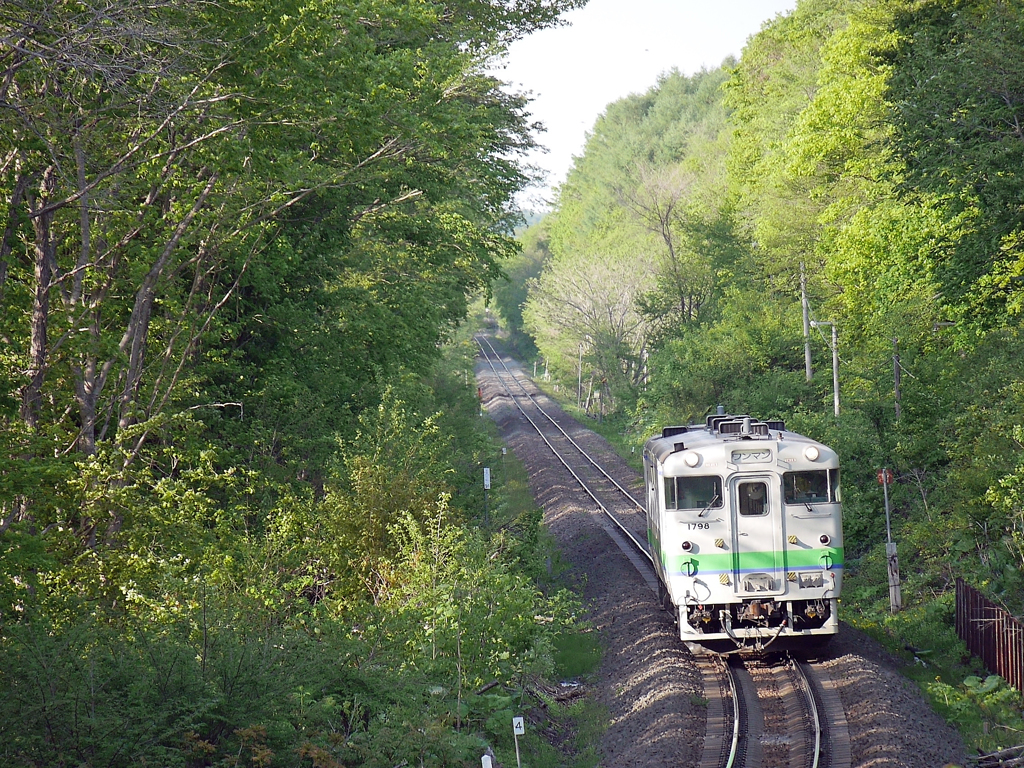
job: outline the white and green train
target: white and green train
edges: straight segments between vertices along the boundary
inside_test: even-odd
[[[844,567],[838,455],[824,444],[786,430],[783,423],[724,414],[721,408],[702,425],[669,427],[646,443],[644,451],[648,538],[658,574],[662,606],[677,614],[681,640],[713,651],[800,648],[823,644],[838,631],[838,604]]]

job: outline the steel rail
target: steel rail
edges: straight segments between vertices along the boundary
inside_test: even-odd
[[[740,737],[744,722],[743,703],[740,698],[741,691],[732,666],[726,657],[716,654],[702,654],[694,658],[701,671],[707,703],[706,732],[702,755],[697,768],[734,768],[740,756]],[[728,695],[731,701],[731,738],[729,734],[729,720],[725,700]]]
[[[733,704],[733,725],[731,742],[729,754],[726,762],[723,768],[733,768],[738,755],[740,732],[740,705],[735,677],[728,663],[722,664],[726,674]]]
[[[634,545],[653,566],[653,557],[645,546],[639,541],[632,534],[600,500],[585,482],[573,469],[543,433],[539,426],[526,412],[501,376],[483,347],[477,340],[484,358],[512,401],[552,452],[573,477],[576,481],[598,506],[605,515]],[[608,476],[586,453],[559,428],[575,447],[582,454],[593,464],[598,467],[603,475]],[[531,401],[538,410],[544,413],[543,408],[531,397]],[[512,375],[503,362],[506,372]],[[622,488],[615,482],[616,487]],[[498,356],[495,350],[494,355]]]
[[[508,367],[502,358],[486,336],[474,336],[490,365],[490,358],[487,357],[480,340],[482,338],[501,365],[526,396],[549,422],[564,435],[564,436],[580,453],[584,457],[627,498],[642,512],[646,515],[646,507],[612,477],[581,447],[576,442],[538,402],[526,389],[516,375]],[[511,392],[506,385],[505,388],[512,398]]]
[[[789,660],[803,686],[803,690],[807,700],[808,712],[811,718],[814,731],[814,741],[812,762],[809,768],[818,768],[822,750],[822,735],[823,729],[812,685],[802,665],[789,654]]]

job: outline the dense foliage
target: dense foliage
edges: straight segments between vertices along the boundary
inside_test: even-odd
[[[514,519],[495,537],[478,531],[480,466],[494,445],[481,429],[468,344],[445,349],[469,305],[515,250],[510,202],[528,179],[518,160],[533,142],[525,100],[486,74],[486,63],[515,39],[552,23],[583,0],[275,0],[82,3],[70,0],[12,0],[0,12],[0,648],[0,761],[5,765],[476,765],[486,745],[507,751],[511,694],[551,668],[553,638],[571,622],[572,604],[539,590],[537,515]]]
[[[630,416],[634,447],[665,424],[700,420],[714,406],[776,419],[837,447],[843,459],[849,617],[888,633],[897,644],[957,651],[951,638],[952,582],[959,575],[981,587],[1020,616],[1023,612],[1024,357],[1020,353],[1024,275],[1021,170],[1024,147],[1024,8],[1003,0],[800,0],[793,12],[770,21],[749,41],[739,60],[689,77],[670,72],[646,93],[611,104],[598,120],[544,224],[550,255],[522,303],[521,317],[506,312],[506,321],[530,333],[561,389],[588,394],[587,381],[604,382],[610,390],[603,403]],[[885,568],[883,499],[875,472],[885,465],[897,471],[891,499],[908,611],[890,617]],[[841,408],[833,415],[830,324],[837,330]],[[805,366],[801,282],[809,302],[811,377]]]

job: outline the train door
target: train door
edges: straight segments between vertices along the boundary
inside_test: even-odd
[[[782,544],[782,506],[772,478],[766,475],[735,478],[731,483],[733,530],[733,582],[736,593],[742,596],[773,595],[781,594],[785,587],[785,575],[784,548]]]

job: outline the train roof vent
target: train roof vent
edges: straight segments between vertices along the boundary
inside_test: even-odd
[[[748,417],[741,415],[715,414],[713,415],[709,415],[706,420],[708,429],[712,431],[719,431],[721,423],[737,420],[741,420]]]
[[[724,435],[757,436],[768,436],[769,432],[769,427],[766,423],[754,420],[749,417],[746,416],[742,417],[735,417],[727,421],[718,422],[717,426],[719,434]]]
[[[785,425],[784,421],[780,420],[768,420],[765,422],[769,430],[780,431],[785,431]]]
[[[713,415],[707,417],[707,423],[709,430],[722,432],[722,425],[734,422],[738,424],[743,422],[743,420],[750,420],[750,417],[746,415]]]
[[[665,438],[671,437],[676,435],[686,433],[689,429],[685,426],[669,426],[662,429],[662,437]]]

